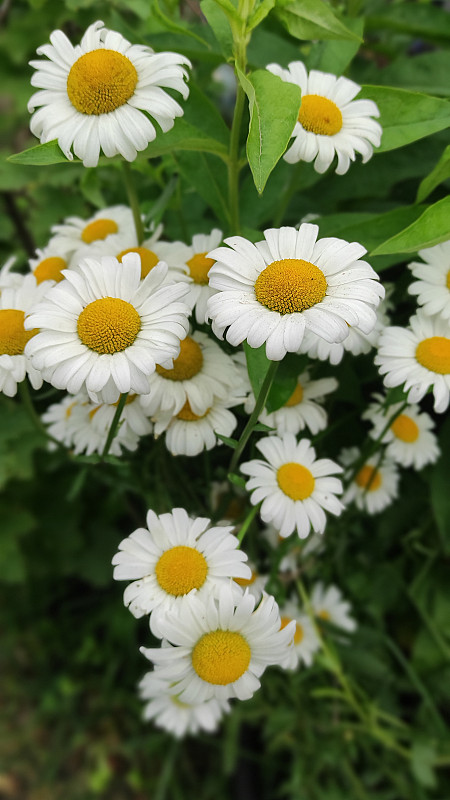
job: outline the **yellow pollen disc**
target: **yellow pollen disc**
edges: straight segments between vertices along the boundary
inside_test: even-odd
[[[257,577],[257,573],[252,570],[252,573],[251,578],[247,579],[240,578],[236,578],[234,579],[236,583],[237,583],[242,587],[247,587],[253,584],[255,581]]]
[[[292,461],[281,466],[277,472],[277,482],[282,492],[295,501],[303,501],[311,495],[314,489],[315,484],[315,480],[310,470],[303,466]]]
[[[67,80],[67,91],[70,102],[79,112],[90,115],[100,115],[109,113],[126,103],[133,96],[138,80],[138,75],[134,66],[128,58],[115,50],[103,49],[98,49],[82,55],[71,67]]]
[[[192,650],[192,666],[201,679],[209,683],[219,685],[227,685],[236,681],[244,674],[250,664],[251,656],[251,649],[245,638],[238,632],[218,630],[203,635]]]
[[[305,130],[318,134],[331,136],[337,133],[341,130],[343,122],[341,111],[335,103],[327,98],[314,94],[303,96],[299,113],[298,120]]]
[[[417,345],[415,356],[418,362],[427,369],[439,374],[450,374],[450,338],[439,336],[435,336],[423,340]]]
[[[294,644],[297,645],[303,640],[304,636],[304,632],[302,627],[297,621],[294,636]],[[292,620],[291,618],[286,616],[281,616],[281,623],[280,630],[284,629]]]
[[[34,270],[33,273],[38,284],[46,280],[54,280],[59,283],[64,277],[60,272],[67,267],[67,262],[61,257],[54,256],[43,259]]]
[[[11,356],[23,354],[25,346],[30,339],[39,331],[39,329],[25,330],[24,325],[25,314],[23,310],[9,309],[0,310],[0,356],[5,354]]]
[[[449,290],[450,290],[450,269],[447,273],[446,281],[446,285]]]
[[[175,417],[183,421],[196,421],[205,417],[208,413],[210,409],[209,409],[202,415],[197,415],[192,411],[188,400],[187,400],[183,407],[178,413]]]
[[[358,486],[369,491],[374,491],[380,488],[382,481],[381,473],[373,467],[365,464],[355,477],[355,481]]]
[[[121,352],[134,343],[141,327],[141,319],[134,306],[120,298],[107,297],[98,299],[87,305],[79,315],[77,326],[77,332],[83,344],[100,354],[112,354]]]
[[[323,609],[319,611],[318,611],[316,615],[318,617],[325,621],[329,621],[331,620],[331,616],[329,612],[327,610]]]
[[[186,262],[189,269],[190,275],[195,283],[204,285],[208,284],[208,275],[209,271],[215,262],[213,259],[206,257],[206,253],[198,253]]]
[[[174,360],[172,369],[166,369],[159,365],[156,366],[156,370],[159,375],[166,379],[174,381],[182,381],[192,379],[201,369],[203,365],[203,356],[201,348],[195,340],[188,336],[180,344],[180,355]]]
[[[270,309],[284,315],[289,313],[300,312],[313,306],[321,301],[326,294],[327,284],[324,274],[318,267],[311,263],[300,259],[284,259],[270,263],[260,274],[255,283],[255,295],[258,302]]]
[[[401,413],[396,419],[391,426],[391,430],[397,438],[407,443],[415,442],[419,436],[419,428],[415,421],[408,416]]]
[[[129,253],[136,253],[140,256],[141,262],[141,279],[143,280],[153,268],[160,260],[158,256],[154,252],[147,248],[140,246],[133,248],[129,248],[119,253],[117,257],[118,260],[121,264],[123,256]]]
[[[205,582],[208,571],[207,563],[204,555],[194,548],[186,546],[175,546],[162,554],[155,567],[156,578],[161,588],[166,592],[174,596],[185,595],[193,589],[199,589]]]
[[[301,384],[297,384],[296,388],[288,400],[285,404],[285,407],[293,407],[298,405],[302,402],[303,398],[303,390]]]
[[[81,236],[82,241],[88,244],[100,240],[104,240],[109,235],[118,232],[118,224],[113,220],[105,218],[100,218],[88,223],[82,231]]]

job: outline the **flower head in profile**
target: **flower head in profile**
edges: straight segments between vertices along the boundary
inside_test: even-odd
[[[318,582],[313,588],[310,598],[311,607],[318,620],[323,620],[343,629],[349,632],[354,632],[357,626],[355,621],[351,616],[351,606],[349,602],[344,599],[342,593],[336,586],[332,585],[325,587],[322,582]]]
[[[314,655],[320,647],[320,640],[311,620],[305,612],[300,609],[297,603],[293,600],[289,600],[280,610],[282,628],[293,620],[296,624],[294,635],[294,645],[282,666],[288,669],[296,669],[301,661],[307,666],[311,666]]]
[[[356,153],[360,153],[364,164],[370,159],[373,153],[373,147],[379,146],[383,129],[373,117],[379,117],[378,107],[373,101],[366,99],[354,99],[361,90],[360,86],[347,78],[311,69],[309,75],[301,60],[289,64],[287,70],[276,64],[268,64],[267,69],[285,81],[301,87],[302,98],[298,119],[292,133],[293,142],[284,157],[287,162],[294,163],[299,161],[314,162],[314,169],[319,173],[324,173],[330,166],[337,155],[337,160],[336,174],[345,174],[356,157]]]
[[[363,418],[369,420],[372,425],[369,435],[377,441],[391,418],[393,421],[381,440],[381,444],[386,444],[386,456],[404,467],[412,467],[419,470],[429,463],[433,463],[438,459],[440,452],[436,436],[433,432],[434,423],[431,417],[421,410],[417,404],[408,405],[405,409],[402,403],[393,404],[386,408],[384,404],[386,399],[379,395],[375,395],[375,400],[363,414]]]
[[[422,262],[411,262],[408,266],[416,280],[408,288],[409,293],[417,296],[417,301],[422,308],[424,313],[429,316],[438,315],[445,320],[450,320],[450,239],[432,247],[421,250],[418,254]]]
[[[280,361],[288,352],[297,352],[302,342],[305,331],[309,330],[330,342],[342,341],[348,334],[348,325],[354,325],[368,334],[376,324],[376,308],[384,294],[384,289],[378,282],[378,276],[368,263],[359,259],[367,252],[362,245],[335,238],[317,239],[318,225],[303,223],[298,230],[292,227],[265,230],[265,240],[254,244],[237,235],[224,240],[228,247],[220,247],[210,252],[209,257],[217,260],[209,272],[209,285],[219,291],[208,300],[208,315],[212,319],[214,332],[221,338],[226,329],[226,339],[234,346],[246,340],[251,347],[257,348],[266,342],[267,358]]]
[[[73,153],[88,167],[96,167],[101,150],[108,158],[119,154],[130,162],[155,139],[157,132],[152,120],[165,132],[173,127],[174,119],[183,114],[182,108],[163,88],[170,88],[180,92],[185,99],[188,95],[186,66],[190,66],[188,59],[176,53],[166,52],[155,54],[150,47],[130,44],[120,33],[106,29],[100,20],[89,26],[79,45],[74,47],[60,29],[50,35],[50,43],[37,48],[38,55],[43,55],[47,59],[30,61],[31,66],[36,70],[31,79],[32,85],[40,89],[29,100],[28,108],[33,114],[30,125],[32,132],[44,143],[56,139],[67,159],[73,159]]]
[[[344,495],[343,500],[346,504],[354,502],[358,509],[373,514],[379,513],[391,504],[398,494],[399,475],[396,463],[385,456],[381,461],[377,454],[368,458],[358,469],[347,488]],[[349,477],[353,471],[353,465],[358,461],[360,454],[358,448],[345,448],[340,455],[340,460],[348,469]]]

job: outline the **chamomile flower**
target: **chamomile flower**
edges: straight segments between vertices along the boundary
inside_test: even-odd
[[[120,417],[118,430],[123,431],[128,430],[138,437],[144,436],[150,434],[154,428],[141,403],[141,395],[133,394],[129,394],[126,400]],[[118,402],[111,404],[91,404],[92,427],[101,434],[108,433],[117,409]]]
[[[41,373],[30,361],[28,349],[32,340],[39,332],[37,327],[26,325],[27,315],[32,311],[42,298],[49,285],[44,283],[38,287],[34,275],[20,276],[20,283],[13,282],[3,288],[0,294],[0,391],[10,397],[16,396],[17,384],[23,382],[27,376],[34,389],[40,389],[43,381]]]
[[[305,331],[310,330],[330,342],[342,341],[348,334],[348,325],[355,325],[368,334],[377,322],[375,308],[384,294],[384,288],[378,284],[378,276],[366,262],[359,260],[366,251],[361,245],[334,238],[317,239],[318,226],[304,222],[298,231],[292,227],[265,230],[265,240],[254,244],[239,236],[231,237],[224,241],[230,247],[220,247],[210,252],[209,257],[216,260],[209,273],[209,285],[219,291],[208,300],[208,316],[212,319],[214,333],[221,338],[226,329],[226,339],[234,346],[246,340],[251,347],[257,348],[265,342],[267,357],[272,360],[281,360],[287,352],[297,352],[300,347]]]
[[[403,385],[410,403],[419,402],[431,388],[434,396],[434,410],[438,413],[444,413],[449,405],[450,393],[450,339],[448,322],[442,318],[426,316],[422,310],[411,318],[409,328],[387,327],[380,336],[378,352],[375,361],[387,387]]]
[[[242,464],[240,470],[251,478],[246,483],[247,490],[252,492],[251,501],[254,506],[262,501],[260,512],[262,520],[273,524],[279,531],[281,537],[286,538],[296,529],[300,538],[306,538],[312,527],[315,532],[323,533],[326,525],[325,511],[339,516],[344,507],[335,495],[343,493],[341,480],[332,476],[343,472],[342,468],[330,459],[316,459],[315,451],[306,438],[297,443],[293,434],[286,434],[282,437],[271,436],[261,439],[256,445],[265,460],[257,459]]]
[[[379,455],[375,455],[369,458],[358,470],[344,494],[343,503],[348,504],[354,502],[358,509],[373,514],[379,513],[391,504],[398,494],[399,475],[397,466],[392,460],[385,457],[380,461]],[[345,448],[340,455],[340,462],[349,468],[348,473],[351,474],[353,465],[360,455],[358,448]]]
[[[157,515],[150,509],[147,514],[147,529],[139,528],[119,544],[119,550],[112,559],[115,580],[132,580],[124,592],[124,602],[136,618],[151,613],[151,629],[159,637],[166,636],[164,622],[166,615],[171,614],[177,619],[186,603],[190,602],[194,593],[201,599],[211,594],[217,594],[221,585],[230,585],[230,578],[251,578],[251,569],[244,563],[248,558],[238,547],[238,539],[231,534],[232,526],[211,527],[209,518],[190,518],[184,509],[176,507],[171,513]],[[235,584],[235,595],[242,593]]]
[[[210,450],[222,442],[216,434],[230,438],[237,425],[237,419],[229,409],[242,403],[244,398],[232,394],[225,400],[221,400],[215,397],[211,405],[202,415],[193,413],[188,400],[174,417],[170,412],[160,412],[154,415],[153,420],[155,425],[154,430],[156,436],[165,431],[165,443],[168,450],[175,456],[183,455],[190,456],[195,456],[204,450]]]
[[[331,165],[336,154],[337,158],[336,174],[345,174],[357,153],[361,153],[363,163],[367,162],[373,154],[373,148],[380,145],[382,130],[380,124],[372,118],[380,116],[379,109],[373,101],[365,99],[354,100],[362,88],[358,84],[344,77],[337,77],[333,74],[312,70],[308,73],[302,61],[290,62],[286,70],[277,64],[269,64],[266,68],[286,82],[293,83],[301,88],[302,96],[300,111],[292,134],[293,142],[283,157],[290,164],[300,161],[314,162],[314,169],[319,173],[324,173]]]
[[[265,594],[255,609],[255,599],[247,591],[237,600],[230,586],[223,586],[217,599],[210,595],[203,603],[195,596],[189,605],[182,608],[177,616],[167,617],[164,624],[164,635],[172,647],[150,648],[141,647],[141,652],[158,666],[164,668],[167,679],[176,681],[179,700],[188,703],[201,703],[213,698],[224,700],[235,697],[241,700],[249,699],[260,686],[260,678],[267,666],[284,663],[292,646],[295,623],[289,623],[282,631],[278,606],[274,598]]]
[[[139,684],[139,693],[142,700],[147,701],[144,708],[143,715],[144,720],[152,720],[157,727],[167,731],[179,739],[189,734],[196,734],[201,731],[205,731],[209,733],[216,731],[223,716],[230,711],[230,703],[226,700],[219,700],[213,698],[202,703],[187,703],[180,700],[177,691],[177,685],[166,678],[164,670],[158,669],[146,673]]]
[[[180,353],[169,367],[158,366],[149,380],[149,394],[141,396],[141,402],[149,416],[158,412],[169,412],[173,415],[178,414],[187,402],[194,414],[201,416],[212,406],[215,398],[225,400],[240,382],[240,373],[232,358],[225,353],[216,342],[203,333],[197,332],[188,336],[181,342]]]
[[[166,132],[172,128],[175,118],[183,114],[182,108],[162,87],[174,89],[186,99],[188,95],[186,66],[190,66],[188,59],[176,53],[164,52],[156,55],[150,47],[130,44],[120,33],[106,29],[100,20],[89,26],[79,45],[74,47],[62,31],[56,29],[50,36],[50,43],[37,48],[38,55],[46,56],[46,60],[34,60],[29,63],[36,70],[31,79],[32,85],[40,89],[29,100],[28,108],[33,114],[30,124],[31,130],[43,143],[56,139],[66,158],[73,160],[73,152],[88,167],[96,167],[101,150],[108,158],[119,154],[130,162],[155,139],[157,132],[150,117]]]
[[[48,280],[53,283],[47,283],[47,289],[64,279],[63,270],[67,269],[69,265],[69,258],[71,251],[64,247],[62,243],[58,241],[57,237],[53,237],[45,248],[36,250],[36,257],[30,259],[29,263],[31,271],[35,277],[38,284]]]
[[[435,462],[440,455],[440,451],[435,434],[433,433],[434,425],[432,418],[415,404],[409,405],[398,414],[403,404],[401,403],[391,405],[387,408],[383,407],[384,399],[381,395],[375,395],[376,402],[372,403],[364,413],[363,417],[371,422],[372,428],[369,435],[377,441],[390,419],[394,420],[381,440],[381,444],[386,444],[386,456],[404,467],[413,467],[417,470],[422,469],[426,464]]]
[[[162,285],[168,268],[162,263],[155,267],[142,283],[140,279],[141,265],[137,253],[124,257],[123,267],[116,259],[105,257],[99,262],[87,258],[76,270],[65,270],[65,280],[52,288],[26,321],[27,329],[40,327],[41,331],[29,342],[27,349],[35,367],[44,372],[44,378],[57,387],[76,395],[84,386],[93,401],[115,403],[121,393],[147,393],[149,389],[148,376],[154,372],[157,364],[178,356],[181,340],[187,333],[189,307],[178,301],[186,291],[182,284]]]
[[[313,588],[310,598],[310,605],[316,617],[320,620],[324,620],[346,631],[351,632],[355,631],[357,626],[355,621],[351,616],[351,606],[349,602],[343,599],[342,593],[336,586],[332,585],[325,587],[322,582],[318,582]]]
[[[80,423],[85,426],[84,416],[82,417],[78,414],[74,414],[74,409],[78,406],[86,407],[89,402],[88,394],[81,392],[76,395],[71,395],[67,394],[60,402],[51,404],[41,416],[42,422],[46,425],[48,434],[68,448],[73,447],[74,436]],[[50,441],[49,448],[53,449],[54,445]]]
[[[23,276],[18,272],[14,272],[12,268],[16,261],[16,256],[11,256],[0,269],[0,293],[7,288],[17,288],[22,284]]]
[[[258,419],[264,424],[275,429],[277,434],[281,436],[285,433],[297,434],[306,427],[314,435],[327,426],[327,414],[320,404],[326,395],[336,390],[338,383],[335,378],[325,378],[311,381],[309,372],[305,371],[298,377],[296,387],[284,405],[275,412],[269,413],[264,409]],[[255,404],[255,399],[253,393],[247,400],[244,408],[247,413],[251,413]]]
[[[320,647],[320,641],[313,624],[307,614],[300,610],[297,603],[292,600],[286,603],[280,610],[282,628],[293,620],[296,624],[294,636],[294,645],[282,666],[287,669],[295,670],[302,661],[308,668],[313,662],[314,655]]]
[[[250,594],[254,597],[257,603],[259,602],[263,594],[266,585],[269,579],[269,575],[263,575],[259,574],[255,565],[253,562],[249,561],[248,565],[251,571],[251,577],[247,578],[234,578],[235,582],[243,589],[247,589]]]
[[[52,230],[58,243],[69,252],[73,253],[83,247],[102,241],[113,235],[127,235],[130,230],[134,230],[134,221],[131,209],[123,205],[118,205],[99,210],[87,220],[77,217],[69,217],[61,224],[53,226]]]
[[[423,309],[424,314],[429,316],[438,315],[445,320],[450,319],[450,239],[432,247],[424,249],[417,253],[423,262],[413,262],[407,265],[416,279],[408,288],[409,293],[417,296],[417,302]]]
[[[207,320],[206,308],[208,299],[216,292],[208,284],[209,271],[215,262],[207,255],[212,249],[218,247],[222,240],[222,231],[218,229],[213,229],[210,234],[197,234],[193,236],[192,244],[188,246],[176,241],[173,246],[173,259],[184,265],[185,271],[190,276],[189,292],[185,301],[191,304],[197,324],[204,324]]]

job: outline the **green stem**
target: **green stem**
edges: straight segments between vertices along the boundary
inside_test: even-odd
[[[133,178],[132,177],[130,165],[128,161],[122,161],[124,181],[127,193],[129,205],[132,210],[136,233],[138,245],[142,244],[144,237],[144,231],[143,224],[140,212],[138,196],[136,190]]]
[[[228,164],[228,187],[231,230],[232,234],[238,234],[240,230],[239,197],[239,177],[241,166],[239,160],[239,149],[240,135],[243,113],[245,105],[245,94],[237,77],[237,93],[230,138],[230,144]]]
[[[404,401],[400,407],[394,415],[390,417],[377,439],[373,441],[370,441],[369,446],[365,448],[359,457],[355,461],[353,464],[353,468],[347,481],[346,489],[351,484],[360,469],[371,456],[376,453],[384,437],[391,427],[394,422],[407,406],[408,402]]]
[[[127,393],[121,394],[108,434],[106,442],[101,456],[102,460],[108,455],[112,442],[116,434],[118,427],[121,415],[126,402],[128,395],[128,391]]]
[[[237,537],[239,542],[239,548],[245,536],[254,518],[258,512],[261,504],[259,503],[251,509],[240,528],[239,532]]]
[[[26,410],[36,429],[48,439],[61,448],[62,444],[48,432],[38,413],[36,411],[33,404],[29,388],[28,381],[25,380],[18,384],[18,388],[21,399]]]
[[[273,360],[269,367],[256,400],[255,407],[242,433],[230,463],[229,474],[235,471],[241,455],[254,428],[258,421],[259,416],[264,407],[278,367],[279,362]]]

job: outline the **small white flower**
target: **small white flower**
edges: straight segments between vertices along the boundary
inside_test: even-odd
[[[44,378],[56,387],[75,394],[85,387],[93,402],[115,403],[121,393],[146,394],[149,389],[148,376],[154,372],[157,364],[178,356],[181,340],[187,333],[189,307],[177,301],[186,293],[183,284],[162,285],[168,268],[161,262],[141,283],[140,276],[141,267],[139,257],[135,254],[126,255],[123,266],[116,259],[105,257],[99,262],[87,258],[76,270],[64,270],[65,279],[48,292],[45,299],[26,320],[26,328],[40,327],[41,331],[27,344],[27,352],[36,368],[44,372]]]
[[[185,83],[187,75],[184,65],[190,66],[189,60],[179,54],[167,52],[155,54],[150,47],[130,44],[120,33],[106,29],[100,20],[89,26],[79,45],[74,47],[61,30],[55,30],[50,36],[50,43],[38,48],[37,54],[46,56],[46,60],[34,60],[29,63],[36,70],[31,79],[32,85],[41,89],[31,97],[27,108],[31,112],[40,107],[33,115],[30,125],[32,132],[44,143],[56,139],[66,158],[73,160],[73,151],[83,162],[85,167],[96,167],[101,150],[108,158],[119,154],[130,162],[155,139],[157,133],[150,116],[165,133],[173,127],[174,119],[183,114],[182,108],[162,87],[175,89],[186,99],[189,91]]]
[[[325,511],[339,516],[344,507],[335,495],[342,493],[342,484],[339,479],[331,476],[341,473],[343,469],[330,459],[316,459],[315,452],[306,438],[297,442],[293,434],[286,434],[282,437],[272,436],[261,439],[256,446],[266,460],[257,459],[242,464],[240,468],[243,473],[250,476],[245,488],[252,492],[251,501],[254,506],[262,501],[260,512],[262,520],[273,524],[279,530],[281,538],[287,537],[296,529],[300,538],[306,538],[312,527],[315,532],[323,533],[326,525]]]
[[[302,100],[298,118],[292,133],[294,141],[283,157],[288,163],[295,163],[299,161],[314,162],[314,169],[319,173],[324,173],[331,165],[336,154],[338,160],[336,170],[337,175],[345,174],[357,153],[361,153],[363,163],[367,162],[373,154],[373,147],[379,147],[383,128],[371,117],[379,117],[379,109],[373,101],[365,99],[353,100],[362,88],[358,84],[344,77],[337,77],[333,74],[312,70],[308,74],[304,65],[300,60],[289,64],[287,70],[276,64],[268,64],[267,69],[287,82],[295,84],[301,88]]]
[[[207,322],[207,301],[216,292],[208,284],[208,273],[215,261],[208,257],[208,253],[221,244],[223,233],[218,229],[213,229],[210,234],[197,234],[193,236],[192,245],[188,246],[176,241],[173,245],[173,259],[184,265],[185,271],[190,278],[189,291],[186,300],[191,306],[198,324],[203,324]]]
[[[366,511],[370,514],[375,514],[380,512],[390,505],[397,496],[399,479],[398,468],[394,461],[385,457],[380,461],[379,455],[375,455],[367,459],[359,469],[346,490],[343,497],[343,502],[347,504],[354,502],[359,510]],[[358,448],[346,448],[341,453],[340,460],[344,465],[349,467],[348,474],[352,473],[352,466],[360,455]]]
[[[298,352],[305,332],[309,330],[331,342],[342,341],[348,334],[348,325],[356,326],[368,334],[376,324],[376,307],[384,295],[384,289],[378,282],[378,276],[366,262],[358,259],[367,251],[361,245],[334,238],[325,238],[317,241],[318,225],[303,223],[298,231],[292,227],[265,230],[265,240],[254,244],[239,236],[230,237],[224,242],[230,247],[220,247],[210,252],[209,257],[216,260],[209,273],[209,285],[219,291],[208,300],[208,316],[212,318],[214,333],[221,338],[226,329],[226,339],[235,346],[246,340],[251,347],[257,348],[266,342],[267,358],[280,361],[288,352]]]
[[[409,293],[417,296],[417,302],[423,307],[423,311],[427,316],[439,315],[445,320],[450,319],[450,239],[433,247],[421,250],[418,254],[423,261],[407,264],[416,279],[408,288]]]
[[[57,237],[53,237],[45,248],[41,249],[36,249],[36,257],[29,259],[29,266],[38,284],[47,281],[47,289],[64,279],[63,270],[68,269],[70,252]]]
[[[343,599],[342,593],[337,587],[333,585],[325,587],[322,582],[318,582],[313,589],[310,598],[310,603],[316,617],[320,620],[324,620],[333,624],[349,632],[355,631],[357,626],[355,620],[350,616],[351,610],[351,606],[349,602]]]
[[[183,455],[190,456],[196,456],[204,450],[209,450],[222,443],[217,434],[227,437],[231,436],[237,425],[237,419],[229,408],[242,404],[244,397],[231,395],[226,401],[214,398],[210,407],[201,415],[195,414],[192,410],[188,400],[176,415],[172,417],[171,412],[159,412],[153,416],[155,436],[165,431],[165,443],[168,450],[175,456]]]
[[[220,700],[236,697],[241,700],[249,699],[260,686],[260,678],[267,666],[284,663],[292,646],[295,623],[291,622],[282,631],[278,606],[274,598],[265,594],[256,609],[254,598],[247,592],[237,600],[230,586],[223,586],[218,599],[211,596],[202,603],[195,596],[189,605],[181,609],[177,617],[166,617],[164,635],[174,647],[141,648],[141,652],[159,667],[164,667],[167,678],[176,682],[180,700],[189,703],[202,703],[214,697]]]
[[[280,610],[282,628],[293,620],[296,624],[294,636],[294,645],[285,661],[281,666],[287,669],[295,670],[302,661],[308,667],[312,665],[314,655],[320,648],[320,641],[313,624],[307,614],[300,610],[297,603],[292,600],[286,603]]]
[[[51,404],[41,416],[42,421],[47,427],[48,433],[66,447],[69,448],[73,447],[74,435],[80,423],[84,428],[86,423],[83,417],[73,413],[76,406],[87,406],[89,400],[87,394],[83,392],[76,395],[66,395],[60,402]]]
[[[376,402],[372,403],[362,416],[371,422],[373,427],[369,434],[373,439],[377,440],[391,417],[393,421],[380,443],[386,444],[386,456],[404,467],[413,467],[417,470],[422,469],[426,464],[435,462],[440,455],[440,451],[435,434],[433,433],[434,423],[431,417],[420,409],[417,404],[407,406],[398,416],[402,403],[390,405],[386,409],[384,405],[385,399],[382,395],[374,395]]]
[[[136,617],[151,613],[150,623],[153,632],[160,637],[166,636],[164,619],[168,614],[177,619],[183,607],[191,601],[194,593],[201,600],[212,593],[217,595],[222,585],[230,585],[230,579],[237,577],[246,579],[251,577],[251,570],[245,562],[248,558],[238,547],[238,539],[231,534],[232,526],[222,527],[211,527],[208,518],[190,518],[184,509],[176,508],[170,513],[157,516],[151,509],[147,515],[147,529],[139,528],[119,544],[119,550],[113,558],[115,580],[134,580],[125,590],[124,603]],[[235,596],[243,592],[234,584]]]
[[[269,578],[269,576],[259,574],[254,563],[249,560],[248,565],[251,571],[251,577],[247,578],[234,578],[235,582],[243,589],[247,589],[250,594],[255,598],[256,604],[260,601]]]
[[[387,387],[404,385],[404,391],[408,393],[408,402],[413,403],[419,402],[432,387],[434,397],[434,410],[438,413],[444,413],[449,405],[450,393],[450,339],[448,322],[442,318],[426,316],[422,310],[411,318],[409,328],[387,327],[380,336],[378,353],[375,359]]]
[[[61,224],[52,227],[52,231],[55,235],[55,240],[70,253],[100,241],[105,241],[108,237],[116,235],[121,236],[128,234],[129,230],[134,230],[134,221],[131,209],[123,205],[118,205],[99,210],[86,220],[78,217],[69,217]]]
[[[16,256],[11,256],[0,269],[0,293],[7,288],[17,288],[21,285],[23,278],[21,273],[12,271],[12,268],[16,261]]]

